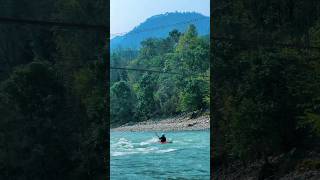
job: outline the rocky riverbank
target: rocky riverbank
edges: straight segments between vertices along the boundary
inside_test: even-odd
[[[193,118],[190,117],[190,115],[181,115],[181,116],[170,118],[163,119],[159,120],[150,120],[133,124],[126,124],[122,126],[115,128],[111,129],[111,131],[163,131],[161,132],[170,131],[177,131],[198,130],[205,130],[210,129],[210,119],[209,115],[203,115],[199,117]]]

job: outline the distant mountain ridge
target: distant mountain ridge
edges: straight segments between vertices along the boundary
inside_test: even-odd
[[[170,12],[172,13],[167,13],[153,16],[149,18],[145,21],[126,34],[122,36],[118,36],[111,39],[110,45],[110,49],[113,50],[119,48],[126,48],[137,49],[140,47],[140,43],[144,40],[150,38],[164,38],[168,36],[169,32],[175,29],[179,30],[180,32],[184,32],[190,24],[194,24],[196,26],[199,35],[208,35],[210,32],[210,18],[199,13],[193,12]]]

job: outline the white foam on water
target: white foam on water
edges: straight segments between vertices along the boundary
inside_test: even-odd
[[[170,148],[168,149],[159,150],[155,153],[166,153],[176,151],[177,149]]]
[[[111,156],[121,156],[133,154],[139,153],[137,152],[111,152]]]
[[[145,154],[154,152],[158,150],[158,148],[154,147],[148,147],[146,148],[138,148],[134,149],[136,150],[140,153],[144,153]]]
[[[152,137],[154,138],[141,142],[140,145],[143,145],[141,146],[146,145],[157,143],[159,140],[158,138]]]
[[[134,148],[133,143],[130,141],[124,138],[120,138],[118,142],[111,145],[111,148],[117,148],[126,149],[130,149]]]
[[[140,143],[141,146],[152,144],[156,143],[160,140],[159,139],[154,137],[151,139],[147,140]]]
[[[136,154],[140,154],[159,153],[166,153],[178,150],[176,149],[171,148],[167,149],[161,149],[158,147],[153,145],[153,144],[157,144],[158,146],[158,138],[153,137],[153,138],[147,140],[139,143],[134,143],[124,138],[120,138],[116,143],[111,144],[111,156],[122,156]]]

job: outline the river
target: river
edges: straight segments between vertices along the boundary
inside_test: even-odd
[[[165,133],[167,138],[174,143],[162,144],[158,143],[158,140],[154,132],[111,132],[110,151],[111,160],[110,164],[111,178],[113,180],[151,180],[174,179],[199,179],[203,180],[210,179],[210,130],[204,131],[192,131],[170,132]]]

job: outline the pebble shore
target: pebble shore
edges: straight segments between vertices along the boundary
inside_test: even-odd
[[[150,120],[142,122],[137,123],[132,125],[125,125],[115,128],[111,129],[111,131],[130,131],[134,132],[145,131],[163,131],[161,132],[170,131],[178,131],[199,130],[206,130],[210,129],[210,119],[209,115],[205,115],[192,119],[187,116],[182,116],[173,118],[169,118],[161,120]]]

